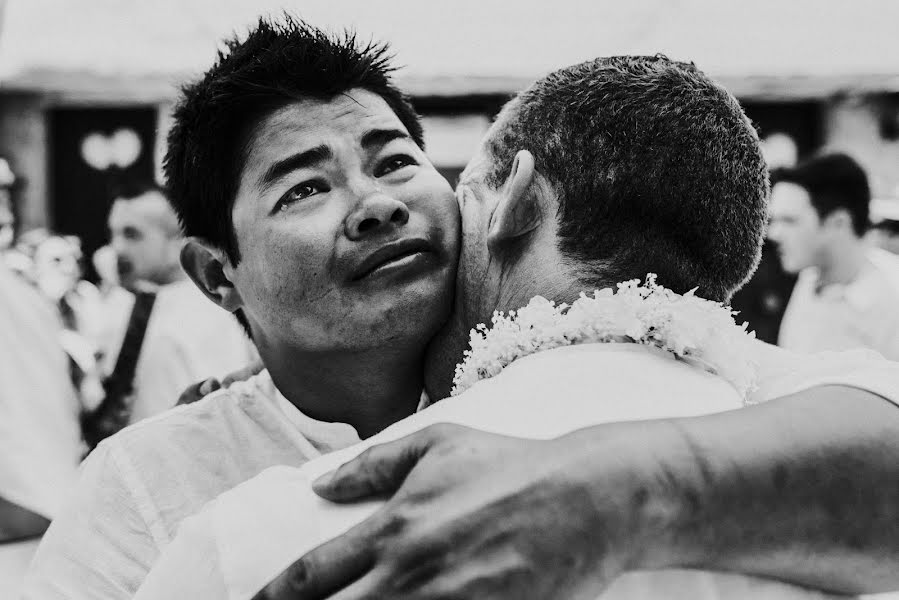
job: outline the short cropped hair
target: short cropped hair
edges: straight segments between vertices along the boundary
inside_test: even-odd
[[[132,200],[149,193],[156,192],[167,198],[168,196],[166,189],[154,181],[150,180],[136,179],[138,180],[127,179],[127,180],[115,182],[110,186],[110,197],[112,201],[121,200]]]
[[[838,209],[843,209],[850,215],[854,232],[860,238],[870,226],[869,208],[871,196],[867,177],[865,171],[854,159],[843,153],[831,153],[810,158],[794,167],[774,169],[771,175],[772,184],[787,182],[800,186],[808,192],[811,203],[822,220]]]
[[[164,168],[169,197],[177,213],[185,235],[201,237],[224,250],[232,262],[239,263],[240,255],[231,215],[249,139],[262,119],[290,103],[310,99],[327,101],[354,88],[365,89],[383,98],[407,129],[415,142],[423,148],[423,134],[419,118],[409,101],[391,82],[391,57],[386,44],[360,43],[352,32],[330,34],[285,14],[279,21],[261,18],[244,40],[229,39],[214,64],[201,79],[182,88],[181,97],[174,110]]]
[[[681,293],[696,287],[701,296],[724,302],[753,272],[758,263],[767,215],[768,176],[755,130],[734,97],[691,64],[676,62],[659,55],[604,57],[556,71],[524,90],[504,108],[485,147],[493,162],[485,182],[495,188],[508,177],[517,150],[528,150],[534,155],[538,172],[547,178],[559,196],[558,233],[560,252],[574,265],[585,289],[656,272],[659,283]]]

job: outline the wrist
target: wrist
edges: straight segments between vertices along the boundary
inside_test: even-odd
[[[598,529],[590,533],[609,540],[609,551],[616,553],[622,570],[646,570],[677,566],[684,563],[680,538],[698,491],[694,458],[680,430],[672,422],[659,420],[604,425],[572,433],[564,437],[571,460],[567,468],[575,481],[590,497],[594,512],[587,521]]]

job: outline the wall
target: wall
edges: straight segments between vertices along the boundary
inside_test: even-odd
[[[26,229],[47,225],[50,221],[49,198],[47,183],[48,162],[46,121],[41,95],[15,93],[0,95],[0,154],[8,159],[19,180],[15,196],[21,228]]]
[[[899,130],[899,96],[846,96],[833,99],[826,104],[823,113],[824,144],[827,149],[843,151],[849,154],[861,163],[868,173],[873,197],[899,199],[899,139],[884,139],[881,134],[881,122],[892,120],[892,126]]]

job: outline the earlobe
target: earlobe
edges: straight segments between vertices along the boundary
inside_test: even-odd
[[[184,243],[181,250],[180,259],[182,267],[191,279],[209,299],[227,311],[233,312],[242,306],[242,302],[239,293],[225,273],[225,266],[230,263],[224,252],[200,238],[190,237]]]
[[[825,218],[825,222],[834,228],[847,230],[853,228],[853,221],[851,215],[844,209],[840,208],[835,210]]]
[[[543,212],[540,205],[540,195],[534,186],[537,174],[533,155],[529,151],[523,150],[517,153],[509,176],[503,186],[500,200],[492,216],[487,238],[488,246],[494,247],[519,237],[537,228],[543,220]]]

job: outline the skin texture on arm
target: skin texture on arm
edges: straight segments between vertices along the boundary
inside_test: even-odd
[[[756,406],[706,417],[600,425],[548,441],[518,440],[454,426],[438,426],[367,451],[315,485],[319,495],[341,502],[397,492],[373,517],[298,560],[256,598],[330,598],[337,600],[368,598],[595,598],[620,573],[634,569],[691,567],[753,574],[846,593],[887,591],[899,587],[899,408],[872,393],[831,385]]]
[[[753,573],[831,590],[852,593],[899,590],[899,433],[899,408],[882,398],[856,389],[829,385],[737,412],[675,422],[693,453],[697,497],[688,496],[673,530],[672,554],[682,558],[661,557],[663,564],[702,567]]]
[[[31,538],[42,535],[50,524],[48,519],[26,508],[0,497],[0,543]]]

